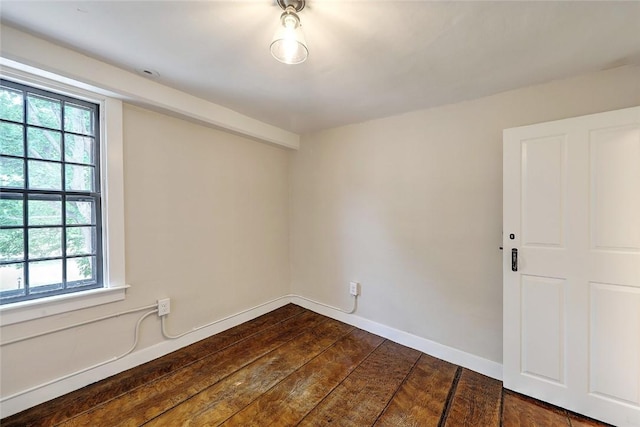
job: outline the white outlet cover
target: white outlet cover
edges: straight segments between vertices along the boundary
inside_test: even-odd
[[[356,296],[360,294],[360,284],[357,282],[350,282],[350,294]]]

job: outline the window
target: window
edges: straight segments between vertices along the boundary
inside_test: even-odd
[[[103,272],[100,164],[100,110],[97,104],[5,80],[0,80],[0,303],[4,304],[104,287]]]

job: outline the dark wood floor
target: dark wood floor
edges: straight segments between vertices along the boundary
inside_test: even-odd
[[[502,389],[501,382],[400,345],[364,331],[290,304],[277,310],[143,365],[2,420],[1,426],[53,425],[112,426],[139,426],[221,425],[230,426],[313,426],[329,424],[339,426],[432,426],[444,427],[467,426],[596,426],[601,424]]]

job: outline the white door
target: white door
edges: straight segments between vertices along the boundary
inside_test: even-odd
[[[640,426],[640,107],[504,130],[504,242],[504,288],[503,292],[504,328],[504,387],[619,426]]]

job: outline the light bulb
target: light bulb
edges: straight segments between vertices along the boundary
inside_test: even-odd
[[[293,7],[289,6],[281,16],[281,21],[277,31],[271,44],[271,54],[279,61],[288,64],[297,64],[305,61],[308,55],[308,51],[302,31],[299,19]]]
[[[296,36],[296,29],[298,25],[297,21],[293,17],[289,16],[283,20],[283,25],[285,29],[283,33],[282,43],[281,50],[286,63],[291,63],[294,59],[298,50],[298,42]]]

